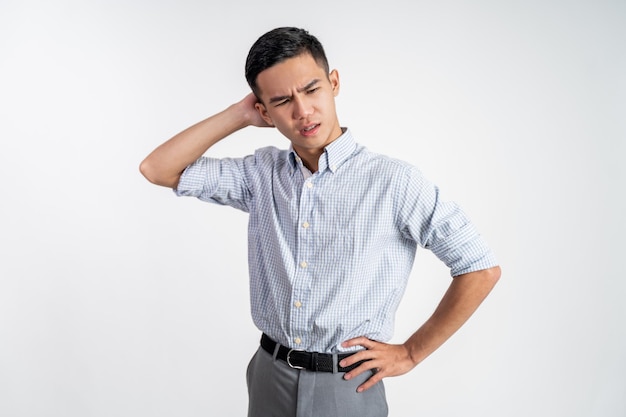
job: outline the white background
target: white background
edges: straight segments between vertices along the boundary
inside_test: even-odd
[[[276,26],[304,26],[325,44],[331,66],[339,70],[343,88],[337,102],[340,120],[368,148],[413,162],[443,189],[445,197],[460,202],[497,254],[504,272],[499,285],[465,327],[410,374],[386,380],[391,416],[626,416],[626,293],[623,240],[626,137],[626,3],[618,1],[329,1],[304,2],[282,1],[1,1],[0,6],[0,177],[4,181],[0,213],[0,417],[244,416],[246,408],[245,367],[261,336],[249,318],[246,257],[246,214],[174,196],[170,190],[151,185],[138,173],[138,164],[152,149],[182,129],[222,109],[249,92],[242,72],[247,51],[257,37]],[[395,341],[401,342],[427,318],[450,281],[446,269],[428,252],[420,250],[406,295],[398,313]],[[274,130],[248,128],[214,147],[213,155],[243,155],[268,144],[286,147],[289,143]]]

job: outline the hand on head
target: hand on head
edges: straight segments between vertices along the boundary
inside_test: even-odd
[[[254,93],[250,93],[242,99],[239,103],[245,113],[246,117],[249,122],[249,125],[259,127],[275,127],[272,125],[267,123],[261,116],[259,112],[256,107],[256,104],[260,102]]]

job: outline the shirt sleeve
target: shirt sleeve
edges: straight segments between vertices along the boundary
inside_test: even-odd
[[[404,201],[401,210],[401,217],[405,225],[405,233],[423,247],[431,251],[449,268],[452,276],[456,276],[497,266],[497,262],[492,251],[461,208],[454,202],[441,200],[439,188],[424,178],[417,169],[409,170]]]
[[[247,184],[244,166],[246,158],[228,158],[220,159],[201,157],[195,162],[191,164],[183,171],[177,188],[175,192],[177,196],[186,196],[195,197],[206,202],[222,205],[227,205],[248,212],[250,194]]]

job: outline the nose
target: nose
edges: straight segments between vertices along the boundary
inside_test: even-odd
[[[298,97],[297,99],[294,99],[293,118],[297,120],[301,119],[305,119],[313,113],[313,108],[312,104],[302,97]]]

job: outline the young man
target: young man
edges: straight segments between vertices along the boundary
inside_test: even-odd
[[[140,170],[150,182],[175,189],[177,194],[237,208],[249,213],[249,272],[253,321],[262,333],[261,345],[248,366],[249,416],[387,416],[387,406],[382,379],[409,372],[448,339],[470,317],[498,280],[501,273],[492,253],[457,205],[439,200],[437,188],[410,164],[370,152],[356,143],[349,130],[340,126],[334,104],[340,85],[338,71],[330,71],[321,43],[304,29],[280,27],[261,36],[250,49],[246,64],[246,77],[253,93],[221,112],[186,129],[154,150],[141,164]],[[433,315],[403,344],[390,344],[395,312],[402,297],[418,245],[434,252],[450,269],[453,280]],[[214,143],[247,126],[275,127],[291,142],[288,151],[267,146],[244,158],[213,159],[202,156]]]

